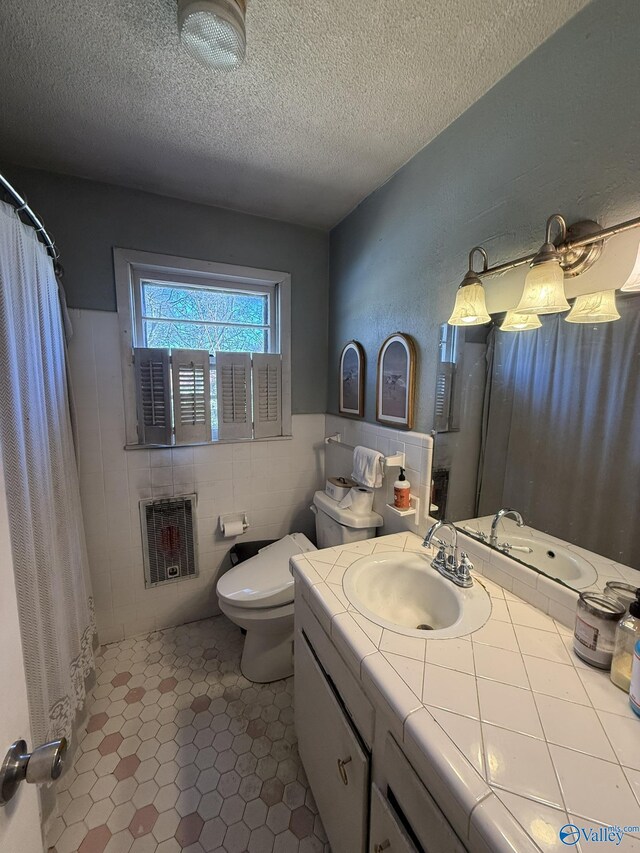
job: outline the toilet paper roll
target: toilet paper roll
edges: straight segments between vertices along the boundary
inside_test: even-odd
[[[350,506],[351,511],[358,515],[363,515],[371,512],[372,508],[374,495],[373,490],[363,487],[355,487],[351,489],[350,494],[351,501]]]
[[[242,520],[233,520],[235,521],[225,522],[221,525],[223,536],[227,538],[235,537],[244,534],[244,524]]]

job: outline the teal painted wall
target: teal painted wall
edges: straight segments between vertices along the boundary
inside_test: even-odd
[[[328,234],[319,230],[86,180],[12,166],[1,169],[41,216],[56,239],[65,271],[64,283],[70,307],[110,311],[116,310],[112,254],[113,246],[289,272],[292,277],[292,413],[312,413],[325,411],[326,391],[328,276]]]
[[[430,430],[432,423],[438,326],[448,318],[472,245],[485,245],[492,264],[533,251],[543,242],[545,219],[557,210],[570,221],[591,217],[606,226],[640,213],[640,4],[635,0],[597,0],[562,28],[417,155],[331,232],[329,321],[328,410],[337,413],[337,364],[342,345],[354,337],[364,345],[368,360],[366,387],[366,420],[375,420],[375,366],[379,345],[389,333],[400,330],[415,336],[419,352],[416,430]]]

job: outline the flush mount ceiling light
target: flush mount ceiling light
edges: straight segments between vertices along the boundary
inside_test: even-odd
[[[488,257],[485,249],[479,246],[473,248],[469,254],[469,268],[457,291],[453,313],[449,319],[448,324],[458,326],[482,325],[490,322],[491,318],[487,311],[484,288],[478,276],[473,269],[473,256],[477,251],[483,256],[483,271],[488,269]]]
[[[246,46],[246,31],[245,22],[246,4],[245,0],[178,0],[178,25],[180,38],[188,53],[201,64],[211,69],[222,70],[234,70],[244,61]]]
[[[614,289],[590,294],[585,294],[577,297],[574,304],[565,320],[572,323],[597,323],[610,322],[621,318],[616,306]]]
[[[515,310],[508,310],[504,320],[499,328],[505,332],[511,331],[512,332],[522,331],[540,328],[542,324],[537,314],[530,315],[517,313]]]
[[[523,292],[519,303],[515,310],[519,314],[548,314],[568,311],[570,307],[564,292],[564,271],[561,263],[562,257],[551,238],[552,225],[556,222],[560,225],[560,242],[564,243],[567,233],[566,222],[560,214],[554,214],[547,220],[545,242],[530,263],[530,270],[526,277]]]

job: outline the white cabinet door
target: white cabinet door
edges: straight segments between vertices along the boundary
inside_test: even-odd
[[[351,725],[303,635],[298,632],[295,644],[295,719],[300,755],[331,846],[332,853],[365,853],[367,836],[369,777],[369,761]]]
[[[417,853],[417,849],[411,841],[405,831],[399,824],[390,806],[378,787],[372,784],[371,804],[369,853]]]
[[[392,792],[406,821],[425,853],[466,853],[466,849],[449,823],[439,807],[392,736],[388,733],[385,746],[385,768],[387,777],[388,793]]]

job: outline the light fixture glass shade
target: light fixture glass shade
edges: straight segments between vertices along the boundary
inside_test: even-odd
[[[448,321],[449,325],[460,326],[482,325],[490,322],[491,318],[487,311],[484,288],[479,282],[460,286],[456,294],[456,298],[453,312]]]
[[[578,296],[565,320],[572,323],[597,323],[610,322],[619,319],[620,315],[616,306],[614,289],[590,294],[586,294]]]
[[[178,25],[180,38],[188,53],[201,64],[209,68],[220,70],[231,70],[238,67],[244,59],[246,48],[245,9],[245,0],[178,0]]]
[[[523,292],[519,303],[514,310],[521,314],[543,314],[560,313],[569,310],[570,306],[564,292],[564,273],[558,259],[550,259],[533,265],[526,276]]]
[[[526,314],[518,313],[514,310],[508,310],[504,320],[500,327],[501,331],[508,332],[506,331],[516,332],[540,328],[542,324],[538,316],[534,314]]]

